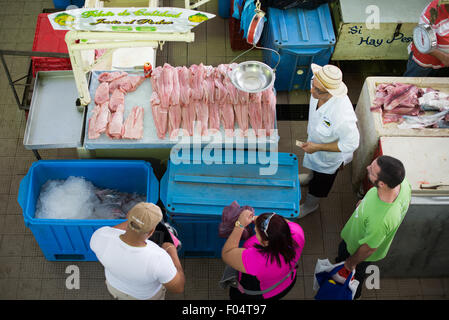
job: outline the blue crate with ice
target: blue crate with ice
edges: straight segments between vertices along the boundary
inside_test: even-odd
[[[154,174],[151,166],[148,162],[133,160],[41,160],[33,163],[27,174],[22,180],[19,187],[18,202],[22,209],[25,224],[32,232],[39,246],[47,260],[56,261],[62,260],[75,261],[97,261],[96,255],[90,250],[89,244],[92,233],[97,229],[103,226],[114,226],[124,221],[126,214],[137,202],[144,201],[157,203],[159,198],[159,183]]]

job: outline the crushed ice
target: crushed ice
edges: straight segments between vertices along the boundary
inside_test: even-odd
[[[104,189],[98,188],[82,177],[77,177],[71,176],[65,180],[49,180],[43,185],[37,202],[35,218],[44,219],[121,219],[125,218],[128,211],[136,204],[142,201],[146,201],[146,197],[135,193],[126,193],[111,189]]]

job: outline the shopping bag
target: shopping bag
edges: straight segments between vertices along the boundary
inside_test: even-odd
[[[233,287],[237,288],[238,286],[238,279],[239,271],[235,269],[227,265],[226,265],[221,279],[219,283],[220,287],[223,289],[225,289],[229,287]]]
[[[328,259],[322,260],[318,259],[315,269],[314,284],[314,290],[318,291],[315,297],[316,300],[353,300],[359,284],[359,280],[352,279],[356,271],[353,271],[343,284],[333,281],[332,276],[338,272],[344,266],[344,262],[336,264],[331,264]]]
[[[222,212],[222,220],[218,228],[218,236],[222,238],[228,238],[232,232],[235,226],[235,222],[237,221],[239,216],[241,212],[245,210],[251,210],[254,214],[254,210],[252,207],[246,206],[241,207],[235,200],[231,204],[225,207]],[[252,236],[254,232],[253,231],[250,226],[246,226],[241,237],[242,240],[245,240]]]

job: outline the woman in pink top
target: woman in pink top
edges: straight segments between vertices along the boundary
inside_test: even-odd
[[[242,294],[238,289],[230,288],[230,299],[279,299],[285,296],[296,283],[296,271],[295,266],[299,259],[305,242],[303,229],[297,224],[289,221],[274,213],[265,213],[257,217],[249,210],[244,210],[240,215],[232,232],[222,250],[222,259],[227,264],[240,272],[239,281],[244,288],[249,290],[262,291],[281,281],[293,268],[293,274],[275,288],[268,292],[258,296]],[[255,221],[255,234],[244,243],[243,248],[238,247],[244,228]]]

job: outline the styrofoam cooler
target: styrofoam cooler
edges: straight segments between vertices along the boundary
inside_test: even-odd
[[[91,182],[98,188],[113,189],[123,192],[145,194],[148,202],[157,203],[159,198],[159,183],[153,172],[152,166],[148,162],[137,160],[41,160],[33,163],[27,174],[22,180],[19,187],[18,202],[22,208],[25,224],[32,232],[46,259],[52,261],[96,261],[97,257],[90,247],[90,239],[94,231],[103,226],[114,226],[126,220],[122,219],[105,219],[101,220],[87,219],[41,219],[35,217],[36,206],[40,193],[41,187],[49,180],[64,180],[71,176],[82,177]]]
[[[281,58],[280,62],[276,70],[276,78],[274,86],[277,91],[305,90],[310,88],[310,82],[312,75],[310,64],[315,63],[319,65],[323,65],[328,64],[334,49],[336,40],[329,8],[328,4],[324,4],[312,10],[296,8],[286,10],[282,10],[274,8],[268,8],[268,22],[264,28],[264,34],[262,38],[262,45],[275,50],[280,54]],[[263,54],[264,62],[272,67],[274,67],[278,61],[278,56],[274,53],[268,50],[263,50]]]
[[[200,158],[197,163],[187,162],[176,164],[170,159],[167,170],[161,180],[160,196],[171,222],[177,230],[179,237],[183,244],[180,256],[211,257],[220,257],[223,245],[226,240],[218,236],[218,227],[222,219],[222,210],[236,200],[240,206],[247,205],[253,207],[257,215],[267,212],[274,212],[286,218],[296,218],[299,214],[300,188],[298,177],[298,162],[296,154],[282,153],[277,153],[277,171],[272,175],[261,175],[259,169],[268,167],[268,164],[261,164],[255,151],[242,151],[243,156],[240,160],[235,152],[231,163],[226,162],[225,150],[222,152],[222,162],[209,164]]]

